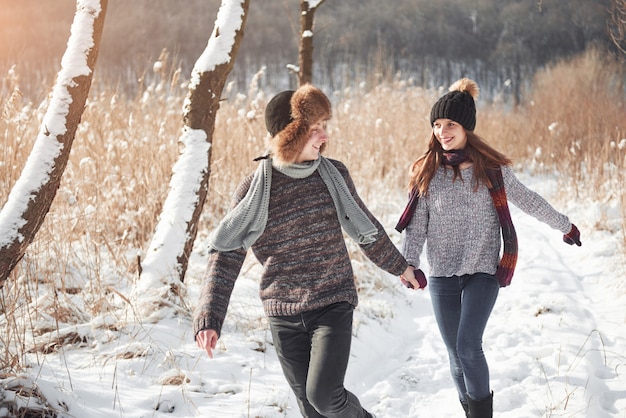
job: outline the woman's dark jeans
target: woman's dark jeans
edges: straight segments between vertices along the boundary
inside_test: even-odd
[[[447,277],[431,277],[429,283],[431,298],[435,316],[439,329],[448,352],[451,373],[459,394],[459,398],[462,403],[467,403],[467,396],[474,400],[481,400],[491,396],[488,365],[482,349],[482,337],[499,292],[499,284],[493,275],[482,273],[478,273],[470,275]]]
[[[297,399],[301,413],[306,418],[321,417],[336,418],[357,418],[366,417],[365,412],[356,396],[344,389],[344,378],[350,353],[352,330],[353,306],[345,302],[330,305],[326,307],[292,316],[273,317],[269,318],[273,340],[284,374]]]

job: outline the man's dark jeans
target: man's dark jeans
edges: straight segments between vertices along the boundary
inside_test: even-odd
[[[352,323],[354,307],[346,302],[334,304],[318,309],[291,316],[269,317],[273,340],[284,374],[298,401],[300,410],[305,418],[317,418],[321,417],[334,418],[357,418],[366,417],[365,412],[356,396],[346,390],[344,386],[344,378],[349,358],[352,334]]]

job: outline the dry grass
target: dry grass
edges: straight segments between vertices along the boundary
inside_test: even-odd
[[[553,173],[558,181],[563,199],[580,202],[580,204],[618,202],[621,209],[621,225],[608,225],[605,218],[596,219],[595,228],[613,231],[621,230],[622,240],[622,252],[626,251],[626,81],[623,63],[602,57],[597,51],[592,50],[572,60],[559,63],[537,74],[532,85],[532,90],[526,93],[526,104],[513,111],[506,111],[493,105],[487,110],[489,117],[483,117],[481,124],[486,123],[487,138],[494,139],[493,143],[532,170]]]
[[[168,190],[171,169],[178,155],[183,100],[186,94],[185,81],[165,62],[150,85],[141,86],[142,95],[130,98],[112,86],[94,85],[58,195],[39,234],[1,293],[0,324],[5,331],[0,335],[0,357],[5,370],[19,370],[21,357],[32,350],[47,351],[54,347],[39,345],[34,336],[102,314],[114,315],[129,303],[120,289],[128,289],[137,275],[137,254],[147,247]],[[567,200],[574,194],[597,202],[617,197],[626,209],[626,134],[624,70],[621,64],[606,60],[593,51],[571,61],[561,63],[538,73],[524,105],[512,110],[497,103],[480,103],[477,132],[517,161],[538,170],[557,173]],[[328,155],[342,160],[349,166],[363,200],[384,205],[384,197],[396,199],[405,186],[408,164],[424,150],[429,133],[428,114],[432,103],[441,93],[416,87],[411,80],[389,77],[379,80],[373,77],[361,87],[331,93],[334,109]],[[215,129],[210,189],[202,220],[201,234],[216,224],[228,206],[235,184],[256,167],[252,159],[264,153],[266,138],[262,114],[270,92],[260,91],[253,82],[248,92],[226,91]],[[0,204],[4,204],[33,146],[46,105],[27,103],[19,92],[20,77],[12,72],[5,77],[0,94],[2,113],[0,120]],[[82,343],[82,339],[69,338],[69,343]]]
[[[0,408],[7,416],[23,418],[54,418],[61,415],[62,417],[68,410],[68,406],[64,404],[54,405],[48,402],[40,389],[30,379],[18,376],[8,375],[0,375],[0,377],[3,381],[3,387],[4,391],[0,394]]]
[[[625,88],[622,64],[601,58],[599,53],[591,51],[573,60],[557,64],[536,75],[532,90],[526,94],[526,105],[508,114],[492,109],[493,117],[488,118],[490,137],[503,139],[503,144],[497,144],[518,159],[535,159],[546,169],[556,169],[581,195],[586,193],[578,188],[589,188],[602,192],[607,182],[612,186],[623,183],[624,148],[626,144],[626,103],[624,99]]]

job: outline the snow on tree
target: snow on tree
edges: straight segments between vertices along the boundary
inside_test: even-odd
[[[19,178],[13,187],[0,214],[0,288],[19,262],[41,226],[50,208],[60,184],[62,176],[67,164],[75,134],[83,113],[90,88],[101,39],[108,0],[77,0],[76,11],[67,48],[63,56],[59,72],[49,100],[49,104],[32,151]]]
[[[184,145],[178,160],[174,165],[168,193],[154,235],[140,267],[140,278],[135,290],[133,298],[139,302],[137,312],[144,317],[155,312],[154,307],[159,305],[166,299],[179,297],[180,285],[184,280],[189,258],[197,232],[198,222],[207,194],[209,182],[212,137],[221,94],[228,75],[232,69],[237,52],[242,39],[250,0],[223,0],[219,10],[212,34],[204,51],[196,62],[192,71],[188,94],[184,103],[183,131],[179,140]]]

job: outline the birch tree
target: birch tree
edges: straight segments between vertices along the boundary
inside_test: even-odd
[[[314,18],[316,9],[326,0],[301,0],[300,5],[301,12],[300,17],[300,25],[301,29],[299,43],[298,78],[299,85],[307,84],[312,82],[313,62],[313,56]]]
[[[232,69],[239,46],[242,40],[250,0],[223,0],[219,10],[212,34],[205,49],[193,68],[188,92],[183,109],[183,131],[179,140],[183,146],[181,153],[173,168],[168,194],[148,250],[140,267],[140,279],[135,291],[135,299],[149,303],[155,295],[159,304],[172,290],[176,295],[180,284],[184,280],[190,255],[197,232],[199,218],[207,195],[210,173],[211,148],[216,116],[220,103],[220,97],[228,75]]]
[[[81,119],[89,93],[101,39],[108,0],[76,0],[76,10],[66,51],[62,58],[61,69],[57,76],[49,101],[49,105],[44,117],[36,140],[21,175],[13,187],[0,214],[0,287],[4,286],[5,281],[22,258],[43,223],[55,197],[65,170],[76,131]]]

